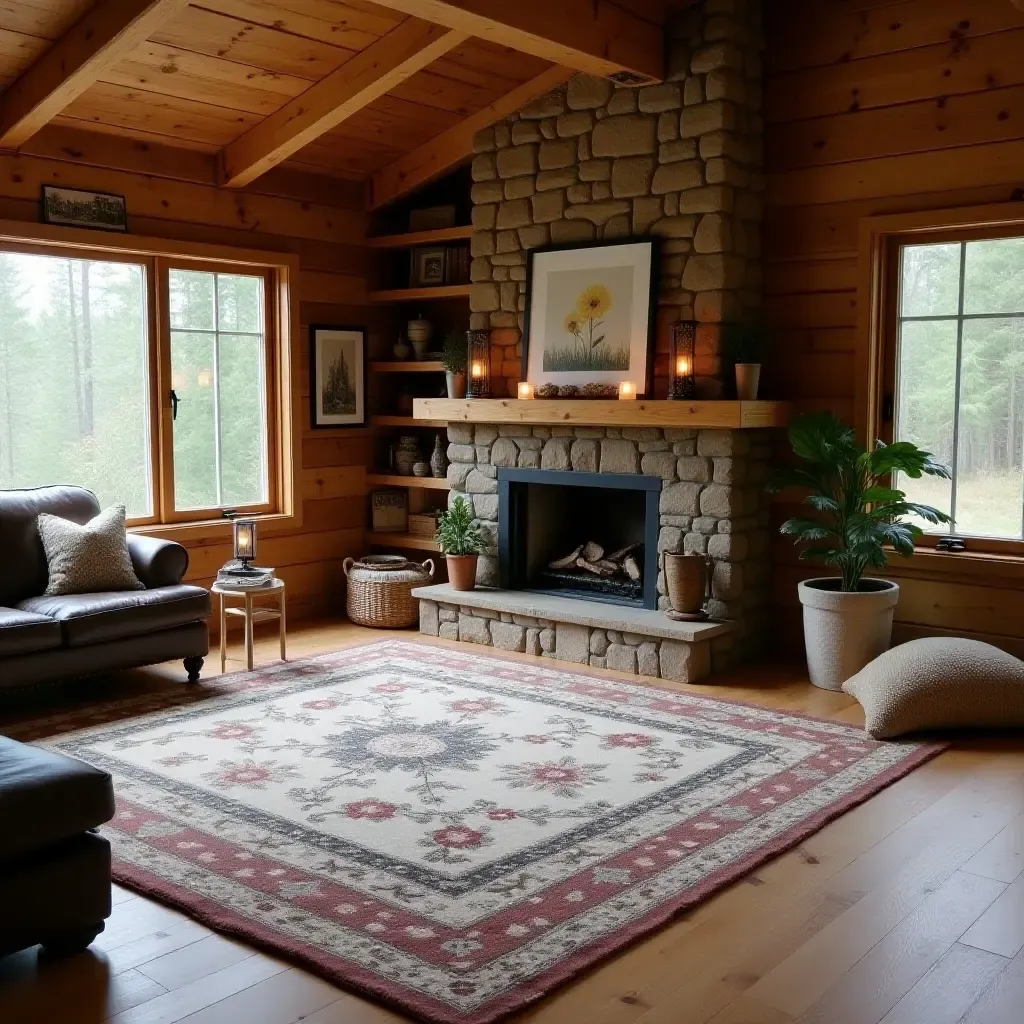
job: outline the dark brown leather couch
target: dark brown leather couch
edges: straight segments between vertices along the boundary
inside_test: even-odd
[[[106,772],[69,757],[0,737],[0,956],[41,942],[50,953],[63,955],[81,951],[101,932],[111,911],[111,858],[108,840],[91,831],[114,816],[114,800],[111,778]]]
[[[212,610],[208,591],[180,583],[188,566],[188,551],[176,543],[129,533],[128,545],[135,573],[146,590],[43,597],[48,581],[47,563],[36,525],[36,516],[43,511],[84,525],[101,510],[93,492],[75,486],[53,486],[24,490],[0,490],[0,687],[37,683],[147,665],[182,658],[190,682],[196,682],[210,643],[207,622]]]

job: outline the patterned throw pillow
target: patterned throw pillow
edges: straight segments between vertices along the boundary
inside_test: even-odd
[[[44,549],[48,565],[49,580],[45,596],[145,589],[134,573],[127,545],[125,524],[126,510],[124,505],[115,505],[101,512],[87,524],[81,525],[53,515],[42,513],[37,516],[37,527]]]

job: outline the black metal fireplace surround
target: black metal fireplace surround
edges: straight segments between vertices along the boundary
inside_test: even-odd
[[[657,609],[659,509],[662,480],[655,476],[528,469],[501,468],[497,469],[498,490],[499,571],[501,587],[652,609]],[[636,552],[642,571],[641,580],[605,579],[582,572],[549,570],[549,563],[565,556],[589,540],[611,551],[636,544],[643,547]]]

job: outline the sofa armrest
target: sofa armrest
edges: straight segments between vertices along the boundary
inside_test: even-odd
[[[179,584],[184,576],[189,564],[188,552],[183,546],[175,542],[131,533],[127,535],[128,548],[135,573],[146,589],[155,589]]]

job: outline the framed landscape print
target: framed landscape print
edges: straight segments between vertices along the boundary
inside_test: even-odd
[[[528,251],[523,367],[523,379],[535,384],[582,385],[590,383],[614,385],[633,380],[642,396],[650,393],[652,387],[656,292],[656,239],[628,239],[605,243],[542,247]]]
[[[42,215],[43,223],[123,232],[127,232],[127,215],[125,198],[119,195],[44,185],[42,189]]]
[[[445,279],[446,251],[444,247],[436,248],[418,247],[411,251],[410,287],[427,287],[444,285]]]
[[[310,326],[310,365],[311,427],[316,428],[330,428],[366,425],[366,341],[364,328],[316,324]]]

